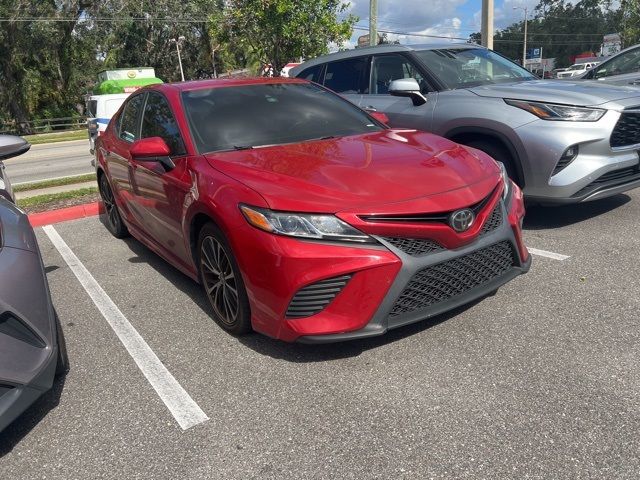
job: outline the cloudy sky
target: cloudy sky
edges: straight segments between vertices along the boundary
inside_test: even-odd
[[[480,31],[480,13],[482,0],[378,0],[378,28],[382,30],[449,37],[460,37],[466,40],[471,33]],[[512,7],[522,7],[527,6],[531,11],[537,4],[539,0],[494,0],[495,4],[494,23],[495,28],[501,28],[523,19],[523,11]],[[369,0],[350,0],[350,6],[349,11],[360,18],[356,25],[363,29],[356,29],[348,46],[353,46],[356,42],[358,36],[367,33],[369,22]],[[416,36],[395,35],[389,34],[389,38],[399,38],[402,43],[426,43],[439,40]]]

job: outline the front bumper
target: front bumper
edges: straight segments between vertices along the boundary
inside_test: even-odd
[[[487,295],[517,276],[528,271],[531,264],[531,256],[522,257],[520,252],[521,240],[519,236],[519,227],[504,221],[500,227],[482,236],[471,244],[457,250],[445,250],[420,257],[408,255],[382,239],[377,239],[402,260],[402,267],[373,317],[362,329],[330,335],[310,335],[297,338],[300,343],[323,343],[343,341],[381,335],[390,330],[433,317],[471,302]],[[432,267],[442,267],[447,270],[452,261],[468,258],[478,252],[482,252],[506,242],[512,250],[513,262],[510,268],[484,282],[480,282],[471,288],[429,306],[402,313],[394,312],[402,298],[413,296],[405,294],[412,288],[410,285],[418,275]],[[503,218],[507,219],[507,213],[502,204]],[[458,263],[454,268],[459,268],[462,264]]]
[[[518,275],[528,271],[531,260],[522,240],[520,227],[524,212],[521,192],[515,186],[509,212],[505,207],[497,190],[482,219],[482,225],[488,224],[489,212],[499,209],[502,223],[485,233],[478,233],[476,237],[465,240],[461,246],[441,249],[421,256],[414,256],[396,247],[381,235],[374,235],[380,245],[350,245],[300,241],[296,239],[271,235],[254,229],[231,236],[232,246],[237,255],[248,294],[252,313],[252,324],[255,330],[280,340],[313,343],[332,342],[381,335],[388,330],[425,319],[452,309],[486,295]],[[464,287],[455,294],[427,306],[399,313],[394,306],[416,274],[430,267],[439,267],[453,261],[463,260],[497,244],[507,245],[510,253],[509,265],[473,284],[463,283]],[[303,309],[295,301],[302,299],[302,304],[318,304],[329,294],[330,301],[320,312],[294,319],[296,313]],[[493,265],[481,266],[476,269],[492,271]],[[449,227],[437,226],[439,231]],[[349,278],[344,286],[344,276]]]
[[[518,136],[525,151],[520,154],[525,178],[525,195],[528,201],[546,204],[563,204],[584,202],[599,199],[632,189],[640,185],[640,172],[622,177],[616,173],[639,167],[640,160],[637,147],[615,148],[610,147],[610,138],[621,112],[610,110],[597,122],[557,122],[538,120],[516,129]],[[564,152],[571,146],[577,146],[579,153],[565,168],[557,169],[558,163]],[[608,176],[619,177],[608,181]]]

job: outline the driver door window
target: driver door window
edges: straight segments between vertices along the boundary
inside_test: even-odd
[[[170,107],[166,99],[162,96],[156,93],[149,93],[145,107],[142,121],[141,138],[160,137],[166,142],[171,151],[171,156],[177,156],[186,154],[184,144],[177,123]]]
[[[417,81],[421,88],[421,93],[426,94],[428,93],[427,85],[421,73],[410,60],[402,55],[396,54],[374,56],[371,74],[371,83],[370,90],[371,94],[389,94],[388,88],[391,81],[399,79],[409,78],[413,78]]]

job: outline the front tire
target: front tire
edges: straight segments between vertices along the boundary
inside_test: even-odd
[[[200,280],[213,312],[213,318],[220,326],[228,332],[235,335],[241,335],[251,331],[250,308],[246,291],[239,268],[232,251],[225,237],[219,228],[212,224],[206,224],[200,232],[197,247],[197,261]]]
[[[482,140],[469,141],[464,144],[484,152],[490,156],[495,160],[502,163],[504,165],[509,177],[513,182],[522,187],[521,182],[519,178],[514,164],[514,160],[508,150],[496,141]]]
[[[99,191],[105,208],[106,214],[105,225],[112,235],[117,238],[124,238],[130,235],[122,219],[120,214],[112,191],[105,173],[102,173],[99,178]]]

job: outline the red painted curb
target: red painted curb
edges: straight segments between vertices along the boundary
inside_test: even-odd
[[[102,202],[94,202],[92,203],[85,204],[59,209],[31,214],[28,217],[32,227],[37,227],[45,225],[83,218],[97,215],[104,212],[104,208]]]

